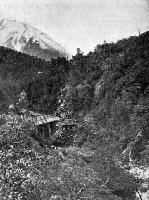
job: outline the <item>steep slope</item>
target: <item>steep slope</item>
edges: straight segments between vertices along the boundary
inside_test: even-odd
[[[68,55],[63,47],[62,47],[51,38],[47,35],[32,27],[26,24],[17,22],[18,21],[5,19],[0,21],[0,45],[20,52],[25,53],[32,56],[36,56],[43,59],[50,60],[51,58],[64,57],[68,57]]]

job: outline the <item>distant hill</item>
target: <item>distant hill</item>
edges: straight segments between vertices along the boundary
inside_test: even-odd
[[[66,57],[65,58],[69,56],[65,49],[46,34],[41,32],[38,30],[26,24],[17,22],[18,21],[5,19],[0,21],[0,46],[4,46],[5,47],[10,48],[19,52],[25,53],[32,56],[36,56],[43,59],[47,60],[51,60],[51,58],[64,57]]]

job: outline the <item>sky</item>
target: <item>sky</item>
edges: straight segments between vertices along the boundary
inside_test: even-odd
[[[26,23],[46,33],[56,41],[62,45],[70,54],[75,54],[77,48],[81,48],[81,49],[85,54],[91,51],[95,48],[97,44],[102,44],[105,39],[108,42],[114,42],[122,38],[134,35],[138,35],[139,31],[142,32],[149,30],[149,0],[0,0],[0,19],[14,19],[20,22]]]

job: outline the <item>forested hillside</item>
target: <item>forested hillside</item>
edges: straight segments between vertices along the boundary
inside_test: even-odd
[[[38,199],[42,200],[65,199],[119,200],[136,200],[136,193],[141,200],[140,191],[147,190],[149,186],[149,178],[146,178],[146,187],[142,189],[142,179],[137,178],[130,173],[132,165],[144,167],[148,167],[149,163],[148,157],[149,153],[148,145],[149,135],[149,31],[138,36],[133,36],[119,41],[115,43],[109,43],[105,42],[96,46],[94,51],[84,55],[81,52],[72,57],[71,61],[61,58],[48,62],[0,47],[0,72],[1,112],[3,108],[3,115],[1,115],[1,155],[4,165],[1,165],[2,175],[1,197],[7,199]],[[15,114],[5,115],[4,113],[7,109],[10,103],[16,103],[19,95],[23,89],[27,93],[26,109],[42,113],[55,114],[61,117],[62,122],[69,118],[74,123],[78,125],[75,133],[72,137],[73,140],[69,141],[72,132],[70,129],[70,135],[65,135],[63,131],[56,133],[52,147],[45,145],[42,149],[31,136],[36,129],[29,121],[25,121],[20,115]],[[12,163],[10,167],[8,163]]]
[[[137,37],[132,37],[118,41],[117,43],[105,43],[96,47],[94,51],[85,56],[81,54],[74,56],[71,61],[71,69],[70,69],[68,85],[72,92],[69,101],[71,100],[71,107],[73,115],[78,114],[82,117],[90,117],[94,119],[94,123],[98,126],[98,131],[101,127],[110,130],[112,136],[116,134],[119,140],[119,133],[132,137],[140,130],[142,130],[145,137],[148,137],[149,129],[148,122],[149,118],[149,101],[148,103],[149,93],[149,31]]]
[[[105,43],[101,45],[97,45],[94,51],[85,56],[80,53],[73,57],[70,63],[70,70],[67,85],[63,91],[63,98],[62,107],[60,107],[60,112],[64,112],[66,117],[73,117],[77,120],[83,121],[87,125],[89,132],[86,137],[84,136],[78,141],[79,145],[87,145],[94,149],[98,156],[96,158],[94,164],[100,172],[103,165],[102,161],[105,162],[111,163],[111,160],[118,159],[125,167],[130,169],[131,166],[128,167],[130,160],[135,165],[146,166],[148,169],[148,162],[149,150],[148,146],[149,142],[149,90],[149,31],[139,36],[134,36],[121,40],[116,43]],[[106,185],[109,188],[121,188],[122,181],[118,187],[117,179],[121,179],[112,168],[113,168],[112,163],[109,172],[109,180]],[[125,188],[126,189],[128,185],[126,183]]]
[[[40,103],[44,98],[44,100],[40,106],[39,112],[53,112],[49,109],[52,107],[50,103],[52,103],[57,99],[60,89],[61,85],[65,82],[68,69],[68,61],[64,58],[59,58],[56,60],[52,59],[51,61],[47,62],[43,60],[36,57],[32,57],[25,54],[19,53],[10,49],[5,48],[0,46],[0,87],[1,99],[0,103],[1,111],[6,111],[9,105],[16,102],[19,95],[22,90],[28,91],[28,95],[30,101],[28,105],[30,109],[37,109],[37,107],[32,104],[34,101]],[[35,93],[30,94],[31,86],[34,81],[34,83],[38,82],[39,87]],[[43,88],[41,84],[42,80],[45,81],[46,85],[46,93],[43,94]],[[39,80],[42,75],[42,79],[41,81]],[[56,109],[53,105],[52,109]],[[45,102],[47,103],[45,108]],[[39,73],[39,78],[37,77]],[[33,96],[36,95],[36,97]],[[55,103],[56,104],[57,100]]]

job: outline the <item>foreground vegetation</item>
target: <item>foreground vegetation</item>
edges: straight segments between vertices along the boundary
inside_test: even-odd
[[[134,196],[133,190],[136,189],[139,183],[135,178],[116,166],[112,160],[109,160],[109,154],[106,155],[107,160],[105,164],[105,157],[103,157],[103,153],[107,153],[102,147],[102,151],[93,151],[87,146],[82,148],[74,146],[59,148],[41,148],[37,142],[35,142],[31,136],[32,131],[36,131],[34,125],[18,116],[13,115],[1,116],[1,127],[0,131],[1,145],[1,149],[0,153],[1,159],[0,172],[1,170],[0,181],[1,186],[0,189],[0,199],[16,199],[31,200],[67,199],[114,199],[112,200],[121,199],[114,195],[117,191],[116,189],[110,189],[104,185],[108,180],[111,186],[116,187],[112,184],[118,183],[117,188],[123,188],[130,198]],[[115,175],[119,179],[120,180],[114,180]],[[109,167],[113,168],[112,172]]]

